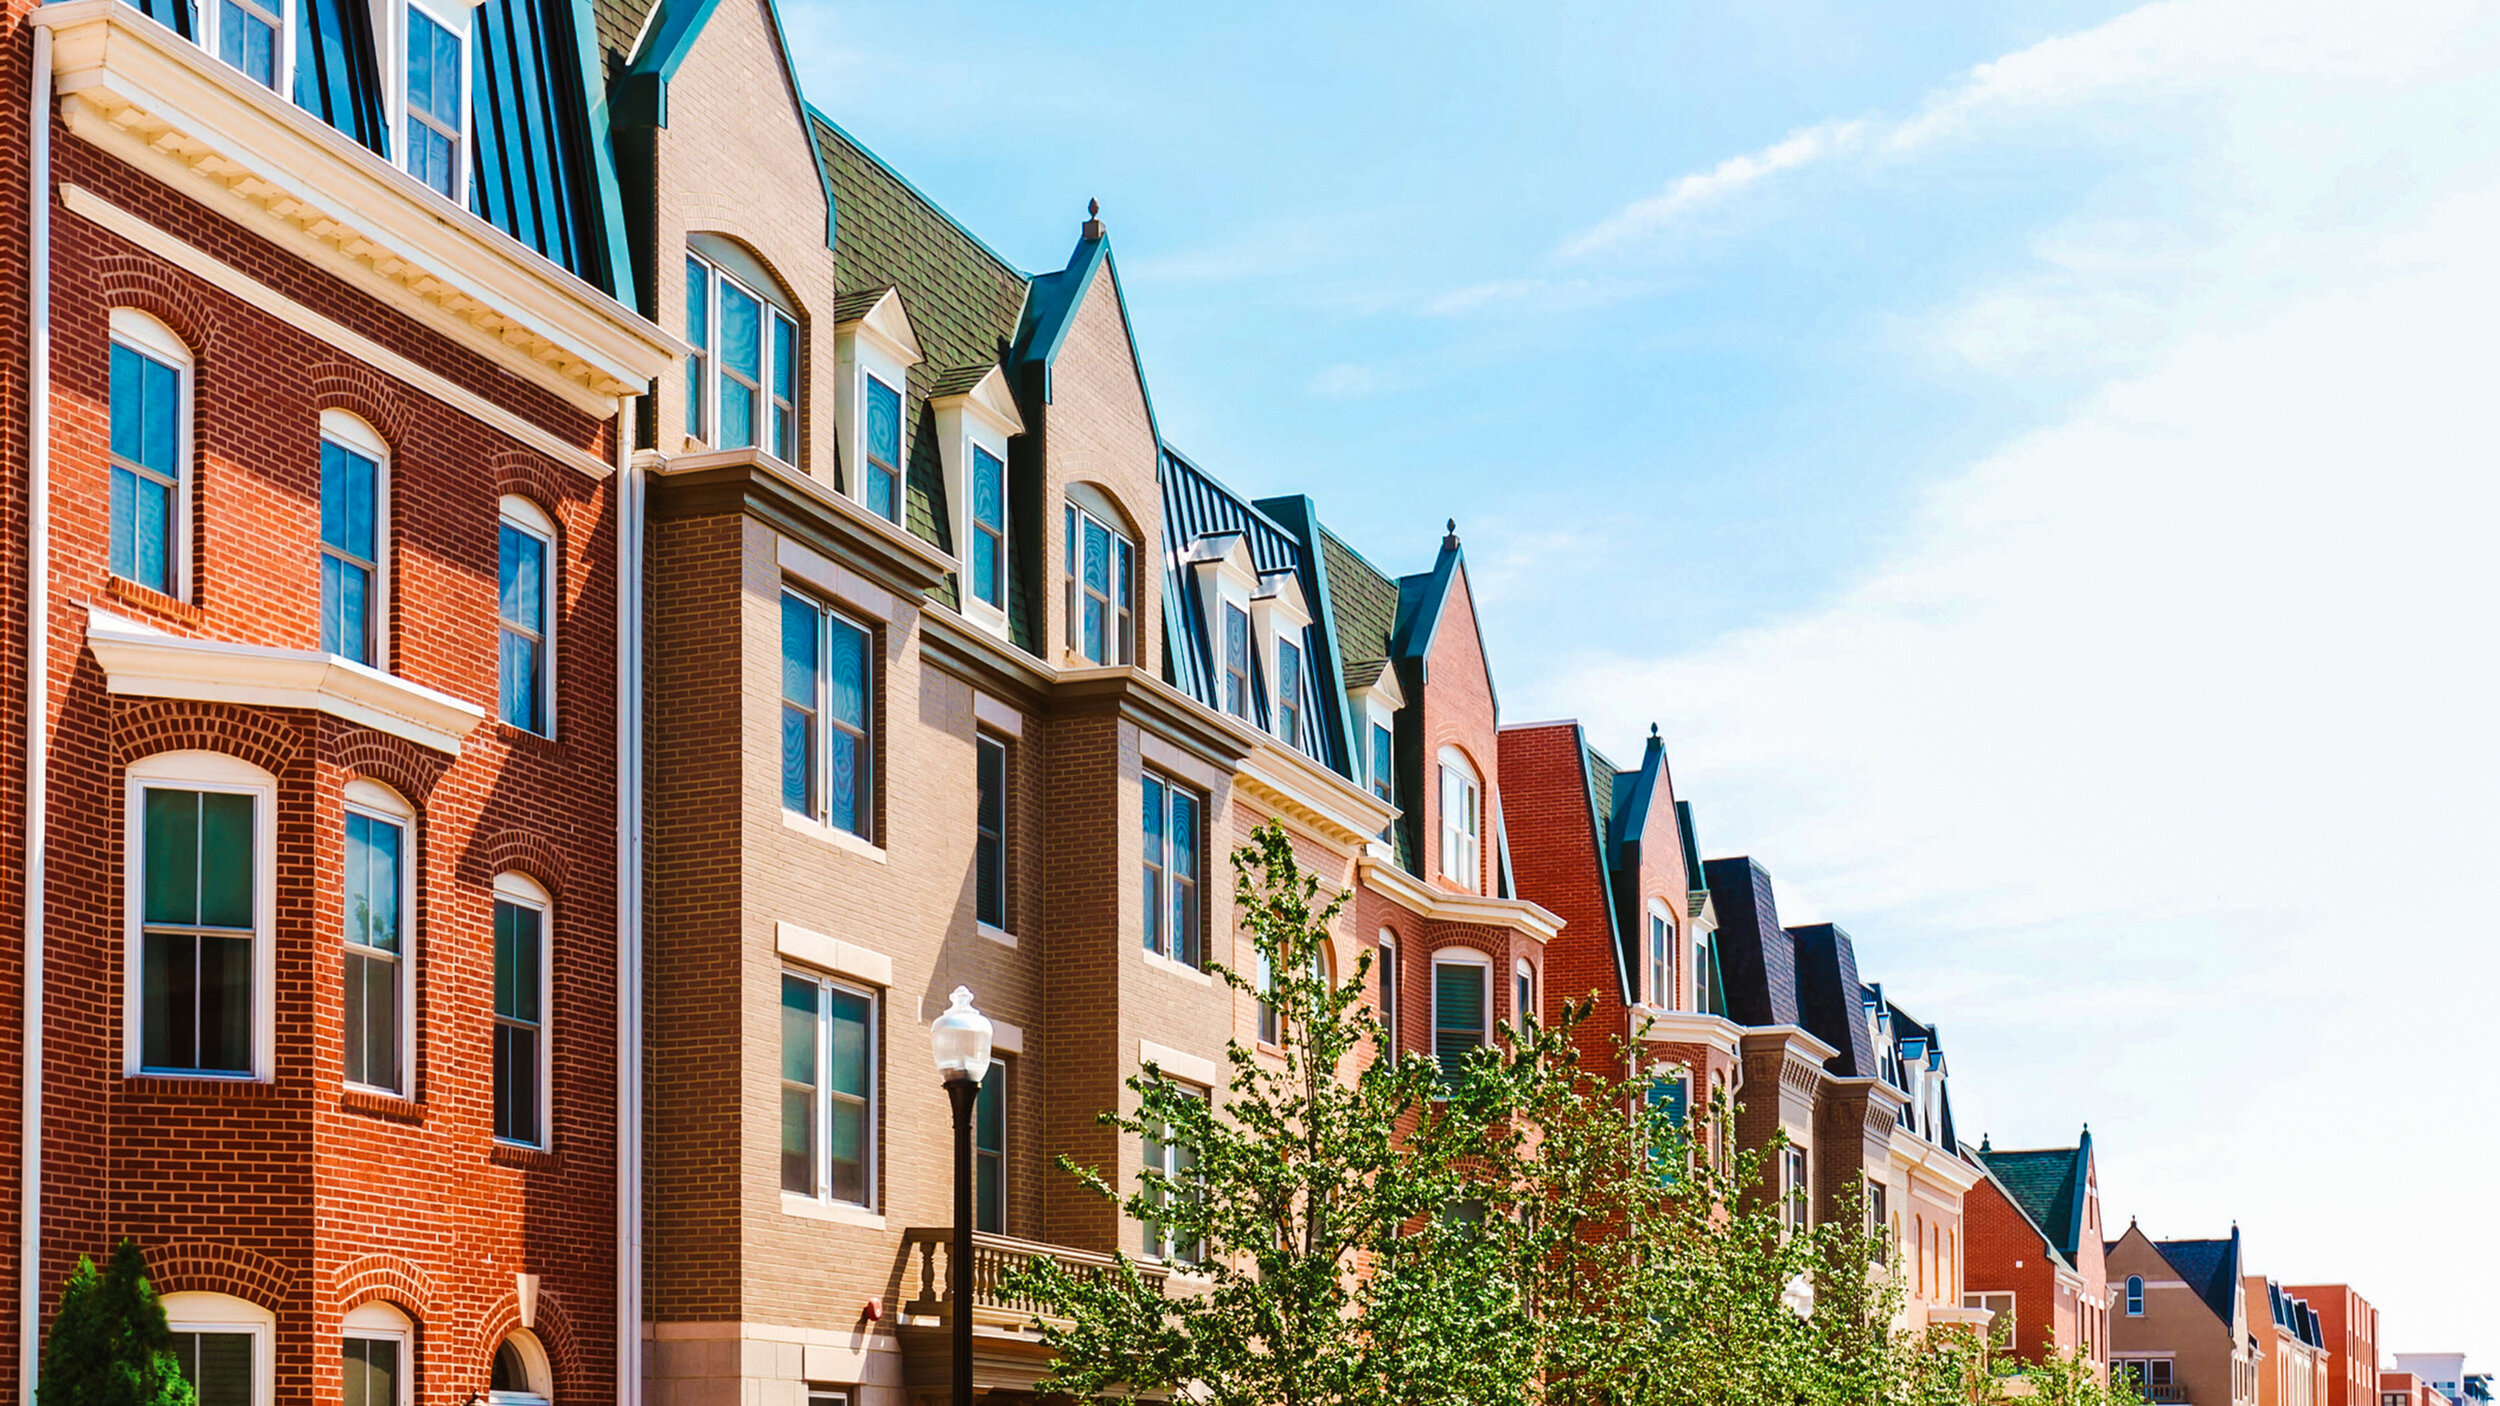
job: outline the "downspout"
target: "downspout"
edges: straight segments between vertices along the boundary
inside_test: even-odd
[[[643,1240],[643,966],[643,705],[644,473],[631,444],[635,396],[619,397],[616,423],[617,489],[619,502],[618,575],[619,642],[618,665],[619,774],[618,779],[618,1021],[617,1084],[618,1190],[617,1401],[620,1406],[639,1406],[642,1400]]]
[[[29,222],[28,505],[26,679],[26,787],[23,866],[24,924],[21,1132],[21,1239],[19,1249],[20,1402],[33,1406],[40,1358],[43,1068],[46,804],[48,770],[49,514],[49,214],[52,33],[48,27],[34,25],[30,119]]]

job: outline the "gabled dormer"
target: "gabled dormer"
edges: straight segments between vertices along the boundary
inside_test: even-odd
[[[843,491],[873,514],[899,527],[906,525],[907,470],[911,461],[913,424],[907,414],[909,373],[925,359],[899,291],[891,285],[844,294],[837,302],[834,333],[836,364],[836,410]]]
[[[951,539],[958,560],[957,589],[961,613],[1001,637],[1010,635],[1009,602],[1015,524],[1008,481],[1009,441],[1025,432],[1003,369],[994,363],[942,372],[935,379],[930,397],[944,478]]]

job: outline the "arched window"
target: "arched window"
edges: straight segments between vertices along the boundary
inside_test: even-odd
[[[248,762],[219,753],[186,750],[144,758],[127,768],[127,819],[123,869],[126,913],[125,1072],[232,1078],[269,1078],[274,1052],[275,778]]]
[[[491,1406],[546,1406],[553,1401],[552,1375],[544,1349],[534,1335],[525,1330],[515,1330],[497,1345],[490,1366],[490,1378],[487,1399]]]
[[[1481,798],[1478,774],[1466,757],[1455,748],[1444,747],[1439,754],[1440,779],[1439,800],[1440,847],[1438,872],[1468,891],[1477,891],[1481,885]]]
[[[371,426],[351,414],[333,409],[320,412],[320,527],[318,538],[321,608],[321,648],[328,653],[375,668],[387,668],[384,653],[387,638],[389,446]]]
[[[274,1406],[274,1312],[241,1299],[213,1292],[183,1291],[163,1295],[162,1302],[180,1369],[195,1389],[199,1406]]]
[[[342,1326],[341,1356],[344,1406],[408,1406],[412,1399],[414,1331],[410,1318],[389,1303],[377,1301],[360,1306],[345,1315]]]
[[[499,502],[498,584],[499,716],[504,723],[538,735],[552,735],[556,712],[554,704],[554,620],[562,563],[554,521],[537,504],[516,495],[504,495]]]
[[[404,1096],[412,1089],[415,931],[416,814],[412,806],[387,787],[359,778],[346,787],[344,821],[345,870],[342,897],[345,1076],[347,1083]]]
[[[1376,963],[1377,975],[1378,1012],[1383,1028],[1381,1054],[1393,1061],[1399,1052],[1401,1001],[1401,973],[1399,968],[1397,939],[1391,930],[1383,927],[1378,934]]]
[[[1484,954],[1468,948],[1452,947],[1433,953],[1433,1050],[1445,1082],[1456,1082],[1470,1052],[1491,1042],[1491,962]]]
[[[193,354],[163,322],[129,308],[110,310],[109,569],[113,575],[175,598],[188,599],[191,575],[189,534],[192,443]]]
[[[499,1141],[533,1147],[547,1146],[549,1129],[551,964],[550,955],[551,902],[545,890],[524,876],[505,872],[494,879],[494,976],[493,1061],[495,1079],[494,1134]]]
[[[786,463],[795,464],[799,354],[797,308],[778,281],[747,249],[719,235],[691,234],[686,258],[688,369],[686,433],[716,449],[759,447]],[[899,426],[900,400],[896,392],[895,415]]]
[[[2130,1275],[2125,1282],[2125,1312],[2128,1317],[2139,1317],[2143,1315],[2144,1303],[2144,1282],[2141,1277]]]

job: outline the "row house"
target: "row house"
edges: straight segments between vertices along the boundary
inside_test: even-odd
[[[73,1264],[129,1238],[145,1251],[202,1406],[618,1399],[620,1345],[635,1340],[630,1051],[636,1048],[635,699],[618,686],[636,636],[638,479],[625,458],[633,404],[685,350],[638,313],[609,150],[592,136],[606,96],[575,9],[547,0],[4,1],[0,42],[0,511],[15,569],[0,584],[8,650],[0,906],[24,919],[0,960],[8,1088],[0,1091],[8,1332],[0,1390],[25,1401],[47,1317]]]
[[[2328,1367],[2327,1389],[2321,1406],[2367,1406],[2378,1389],[2380,1365],[2378,1309],[2368,1300],[2347,1284],[2289,1285],[2288,1292],[2304,1300],[2315,1314]]]
[[[2331,1360],[2317,1316],[2306,1301],[2263,1275],[2249,1275],[2243,1285],[2251,1304],[2262,1302],[2267,1310],[2258,1330],[2264,1360],[2261,1368],[2259,1398],[2261,1406],[2320,1406],[2328,1396]]]
[[[2058,1357],[2081,1361],[2104,1374],[2110,1361],[2113,1282],[2107,1263],[2093,1139],[2087,1126],[2073,1147],[1999,1151],[1985,1137],[1973,1157],[1984,1174],[1964,1200],[1969,1239],[1967,1303],[1994,1311],[1993,1332],[2001,1333],[2010,1353],[2034,1364]],[[2128,1289],[2131,1311],[2140,1315],[2142,1298],[2139,1286]]]
[[[1880,983],[1861,987],[1861,1001],[1881,1082],[1896,1092],[1902,1105],[1890,1132],[1888,1173],[1870,1183],[1868,1213],[1873,1224],[1886,1228],[1896,1257],[1893,1275],[1902,1290],[1901,1324],[1909,1328],[1957,1327],[1984,1333],[1996,1326],[1990,1306],[1975,1299],[1969,1282],[1979,1254],[1966,1208],[1968,1197],[1986,1174],[1966,1153],[1955,1131],[1947,1062],[1939,1028],[1918,1020],[1886,997]]]
[[[2155,1241],[2133,1223],[2105,1248],[2107,1271],[2114,1294],[2109,1340],[2111,1377],[2127,1376],[2144,1396],[2155,1403],[2188,1403],[2192,1406],[2259,1406],[2265,1348],[2244,1281],[2241,1237],[2236,1225],[2225,1239]]]

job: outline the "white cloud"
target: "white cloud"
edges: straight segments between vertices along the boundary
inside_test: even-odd
[[[2495,22],[2439,6],[2353,8],[2163,3],[1982,67],[1912,119],[1865,138],[1897,159],[1953,141],[2014,151],[2071,129],[2148,131],[2088,207],[2038,235],[2021,264],[1901,319],[1913,352],[2015,381],[2090,378],[2053,418],[1933,485],[1901,545],[1831,600],[1672,658],[1619,657],[1505,682],[1521,716],[1575,713],[1618,748],[1659,720],[1709,853],[1752,852],[1859,937],[1861,969],[1949,1034],[1968,1133],[2042,1141],[2094,1124],[2111,1215],[2168,1236],[2248,1229],[2254,1268],[2294,1281],[2349,1278],[2386,1310],[2390,1348],[2449,1342],[2499,1354],[2500,1288],[2477,1268],[2500,1255],[2500,1212],[2478,1190],[2500,1163],[2500,1132],[2456,1082],[2488,1063],[2486,1005],[2500,981],[2489,876],[2500,847],[2500,624],[2500,395],[2500,265]]]
[[[1652,236],[1691,210],[1711,204],[1779,172],[1798,168],[1856,148],[1868,129],[1862,121],[1830,121],[1805,128],[1760,151],[1729,157],[1708,171],[1684,175],[1658,193],[1635,202],[1595,226],[1565,241],[1559,252],[1566,260],[1615,248]]]

